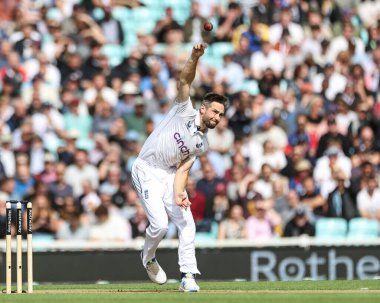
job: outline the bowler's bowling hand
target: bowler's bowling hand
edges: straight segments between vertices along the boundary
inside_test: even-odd
[[[192,51],[192,56],[199,58],[199,57],[203,55],[205,50],[208,46],[206,43],[198,43],[194,45]]]
[[[186,192],[181,192],[183,193],[178,193],[175,198],[176,200],[176,204],[182,208],[186,209],[191,206],[191,202],[189,200]]]

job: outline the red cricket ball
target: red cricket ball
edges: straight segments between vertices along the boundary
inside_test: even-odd
[[[213,26],[211,22],[207,21],[204,23],[204,30],[209,31],[211,31],[213,28]]]

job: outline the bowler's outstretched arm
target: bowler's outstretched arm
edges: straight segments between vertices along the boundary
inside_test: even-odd
[[[190,95],[190,87],[195,77],[196,72],[196,68],[199,58],[204,54],[204,50],[207,48],[207,44],[204,43],[194,44],[194,46],[190,57],[186,63],[180,75],[178,86],[178,93],[177,102],[186,102]]]

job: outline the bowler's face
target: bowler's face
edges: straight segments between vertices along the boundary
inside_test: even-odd
[[[208,108],[204,107],[202,111],[203,115],[202,119],[204,124],[207,128],[214,129],[224,115],[224,111],[225,109],[223,104],[216,102],[212,102]]]

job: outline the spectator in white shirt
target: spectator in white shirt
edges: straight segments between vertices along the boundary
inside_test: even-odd
[[[252,74],[255,79],[261,79],[265,70],[269,68],[273,70],[276,76],[279,77],[284,69],[284,59],[283,55],[279,52],[273,49],[271,44],[267,41],[263,40],[262,45],[261,51],[258,51],[252,54],[250,65],[251,66]]]
[[[354,37],[354,29],[351,23],[348,22],[343,25],[343,31],[342,35],[337,37],[332,40],[330,45],[328,58],[330,62],[334,62],[337,56],[341,51],[345,51],[349,50],[351,52],[356,55],[361,55],[365,53],[365,46],[363,42],[360,38]]]
[[[292,22],[292,17],[290,11],[286,8],[285,8],[281,11],[280,18],[280,22],[270,26],[269,31],[269,35],[271,44],[273,44],[277,43],[280,39],[285,28],[286,29],[288,30],[292,41],[294,41],[294,43],[298,44],[302,42],[304,33],[302,27],[298,24]]]
[[[337,93],[343,92],[345,88],[347,83],[347,79],[342,75],[336,72],[333,64],[327,63],[324,67],[323,72],[315,76],[312,82],[313,86],[314,93],[323,94],[329,101],[333,101]]]
[[[338,144],[334,143],[334,145],[329,147],[325,152],[325,155],[319,159],[318,159],[313,173],[313,177],[315,181],[317,186],[319,186],[321,195],[325,198],[327,198],[328,194],[334,190],[337,185],[334,175],[337,171],[342,171],[349,179],[351,176],[351,172],[352,164],[350,159],[343,154],[341,148]]]
[[[222,68],[217,72],[216,79],[219,82],[225,83],[227,86],[228,92],[231,94],[238,92],[242,86],[244,79],[244,71],[242,67],[238,64],[232,61],[232,54],[225,54],[223,57],[223,61],[224,63]]]
[[[357,196],[357,204],[359,211],[361,217],[366,218],[372,219],[376,219],[380,221],[380,189],[377,182],[375,175],[371,175],[368,179],[366,183],[366,187],[361,190]]]
[[[75,163],[67,167],[65,174],[65,179],[67,184],[72,186],[74,191],[74,196],[79,197],[83,193],[83,189],[82,185],[84,180],[89,180],[95,189],[98,185],[99,181],[98,180],[98,172],[96,167],[88,163],[88,156],[86,150],[77,150],[75,153]]]

